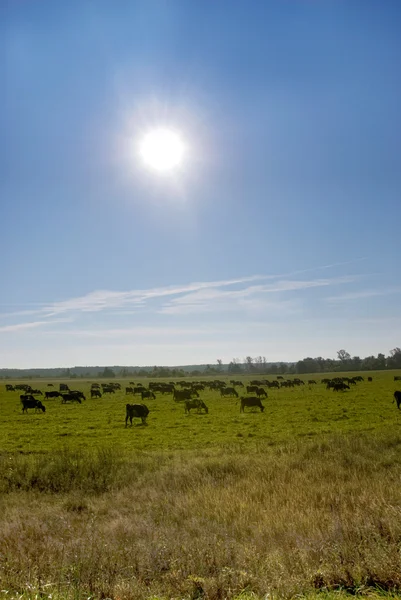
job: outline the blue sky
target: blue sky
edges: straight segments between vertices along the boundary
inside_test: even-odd
[[[398,0],[382,2],[366,0],[203,1],[171,0],[37,2],[11,0],[0,3],[1,76],[0,117],[0,257],[1,277],[0,314],[0,367],[39,367],[89,365],[166,365],[204,363],[261,355],[268,360],[297,360],[307,356],[335,357],[340,347],[360,357],[401,346],[401,114],[401,5]],[[135,151],[144,134],[158,127],[168,127],[180,133],[187,151],[182,166],[166,174],[145,168]]]

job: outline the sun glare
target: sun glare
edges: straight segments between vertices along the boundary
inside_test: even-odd
[[[163,128],[153,130],[146,134],[140,142],[139,149],[140,154],[146,166],[160,172],[167,172],[172,171],[182,164],[185,153],[185,146],[180,135],[172,130]]]

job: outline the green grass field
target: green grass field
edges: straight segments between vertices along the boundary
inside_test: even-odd
[[[0,596],[7,598],[158,600],[297,598],[343,599],[350,594],[374,598],[401,598],[401,413],[392,402],[394,389],[401,389],[392,372],[379,372],[344,393],[327,390],[324,385],[268,390],[264,414],[257,410],[240,413],[238,400],[208,391],[200,394],[209,408],[209,414],[185,414],[183,404],[174,402],[169,394],[146,402],[150,410],[147,424],[125,428],[125,403],[141,400],[125,395],[126,382],[122,381],[122,392],[91,401],[88,382],[76,379],[69,387],[86,392],[86,402],[62,405],[60,399],[43,400],[47,412],[22,414],[18,393],[6,391],[0,383],[2,417],[0,451]],[[29,384],[46,391],[48,382],[29,380]]]
[[[126,402],[141,402],[140,398],[124,395],[127,382],[121,381],[122,390],[113,395],[106,395],[99,399],[90,400],[90,383],[80,380],[69,382],[71,388],[82,390],[88,399],[81,404],[61,404],[60,399],[42,400],[46,407],[46,414],[22,414],[18,392],[5,392],[4,384],[0,393],[3,435],[0,449],[7,452],[50,452],[66,446],[76,448],[120,446],[122,450],[182,450],[240,444],[248,447],[259,442],[277,444],[300,438],[311,438],[328,434],[369,431],[396,431],[399,424],[398,414],[391,403],[393,390],[401,387],[400,382],[393,382],[393,372],[374,373],[374,382],[362,382],[345,393],[327,391],[324,384],[268,390],[268,399],[263,401],[266,408],[262,415],[259,411],[240,414],[238,400],[234,398],[221,398],[217,391],[204,391],[201,395],[209,409],[209,414],[184,414],[183,404],[174,402],[171,395],[157,395],[156,400],[147,400],[149,410],[148,427],[142,427],[139,422],[131,429],[124,429]],[[28,382],[35,388],[47,390],[48,386],[39,380]],[[53,383],[58,390],[58,382]]]

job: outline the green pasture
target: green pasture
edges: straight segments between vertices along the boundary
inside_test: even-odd
[[[116,446],[126,451],[169,451],[238,446],[252,447],[259,443],[275,445],[301,439],[310,439],[333,434],[356,432],[397,433],[401,425],[401,413],[392,402],[394,390],[401,389],[401,382],[394,382],[394,372],[376,372],[362,374],[366,379],[344,392],[328,391],[320,379],[331,375],[304,375],[302,380],[315,379],[318,384],[292,388],[268,389],[268,399],[262,399],[266,411],[245,409],[246,413],[240,414],[239,401],[235,398],[221,398],[219,392],[206,390],[200,394],[209,409],[209,414],[185,414],[183,403],[174,402],[171,394],[157,394],[155,399],[145,401],[150,411],[146,427],[137,420],[132,427],[125,428],[125,403],[141,402],[140,397],[124,394],[129,381],[119,380],[123,389],[115,394],[103,395],[102,399],[90,399],[90,382],[83,380],[65,381],[71,388],[83,391],[88,399],[80,404],[61,404],[60,398],[43,400],[47,413],[35,413],[31,408],[26,415],[22,413],[19,392],[5,392],[5,382],[0,382],[0,400],[2,415],[0,451],[14,453],[45,453],[64,448],[82,449]],[[28,380],[30,385],[43,391],[58,389],[59,381],[51,381],[54,387],[48,387],[49,380]],[[242,378],[245,386],[251,378]],[[373,377],[372,383],[367,381],[368,375]],[[146,387],[150,380],[142,379]],[[246,393],[238,388],[240,395]],[[22,382],[6,381],[13,384]]]

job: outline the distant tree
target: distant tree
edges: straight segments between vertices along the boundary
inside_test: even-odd
[[[388,368],[394,369],[398,369],[401,368],[401,348],[397,347],[390,351],[390,355],[387,360],[387,364]]]
[[[115,378],[115,374],[113,370],[109,367],[105,367],[101,373],[99,375],[100,377],[109,379],[111,378]]]
[[[243,372],[243,370],[242,366],[238,360],[238,359],[233,358],[231,362],[229,363],[228,368],[228,373],[233,374],[239,374]]]
[[[353,356],[351,360],[351,366],[352,370],[356,370],[357,371],[361,369],[362,360],[361,359],[359,356]]]
[[[351,355],[343,349],[342,349],[337,352],[338,359],[343,363],[350,360],[351,359]]]
[[[251,356],[247,356],[244,362],[245,364],[246,369],[248,372],[252,372],[254,370],[253,359]]]
[[[376,368],[379,369],[385,369],[386,367],[386,358],[384,354],[380,353],[377,355],[376,364]]]
[[[377,360],[375,356],[371,355],[372,356],[365,357],[362,361],[361,366],[361,370],[375,370],[377,367]]]
[[[220,372],[222,369],[222,359],[217,359],[218,369]]]
[[[318,371],[319,370],[319,366],[316,360],[312,358],[308,357],[300,361],[296,364],[296,372],[300,374],[310,373],[314,373]]]

